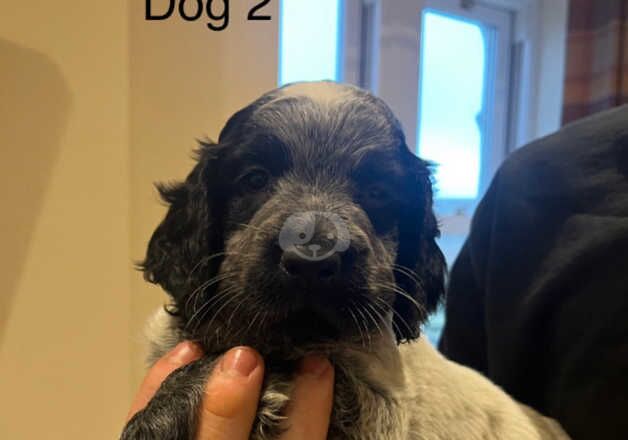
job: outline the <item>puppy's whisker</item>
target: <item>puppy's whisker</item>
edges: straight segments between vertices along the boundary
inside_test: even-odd
[[[190,280],[195,271],[202,265],[207,263],[213,259],[218,258],[216,257],[224,256],[228,254],[231,254],[233,252],[220,252],[201,258],[197,264],[192,268],[187,277],[187,281],[191,281]]]
[[[260,314],[260,310],[258,310],[255,314],[252,320],[251,320],[249,324],[244,331],[243,334],[245,336],[249,334],[249,330],[250,330]]]
[[[268,317],[269,313],[269,310],[265,310],[264,315],[263,313],[262,318],[259,323],[258,328],[262,329],[264,323]]]
[[[199,323],[202,319],[202,314],[212,303],[216,301],[217,298],[221,298],[218,296],[216,296],[207,301],[200,306],[193,314],[187,322],[184,327],[184,331],[187,332],[189,331],[197,318],[198,316]],[[192,332],[193,334],[196,330],[196,325]]]
[[[407,266],[401,264],[393,263],[393,266],[400,269],[407,271],[409,273],[414,274],[414,276],[418,277],[418,275],[415,270]]]
[[[357,319],[360,330],[361,337],[365,344],[364,347],[370,349],[371,345],[371,340],[366,321],[364,314],[361,312],[360,307],[356,302],[352,300],[351,302],[354,307],[355,312],[359,314],[361,319]],[[364,328],[366,337],[362,335],[362,325],[359,323],[364,324]]]
[[[185,303],[186,310],[189,306],[190,301],[194,298],[194,310],[196,310],[198,298],[203,291],[217,283],[227,279],[232,276],[235,277],[236,273],[232,272],[226,272],[211,278],[203,283],[190,294],[188,296]]]
[[[378,297],[375,299],[378,300],[386,309],[391,311],[405,326],[407,330],[412,335],[415,331],[407,322],[395,308],[391,306],[382,299]],[[400,331],[400,329],[395,323],[396,328]],[[399,333],[402,334],[402,332]],[[393,322],[394,324],[394,319]]]
[[[240,290],[239,292],[234,295],[231,295],[234,289],[231,289],[229,293],[230,297],[224,302],[222,306],[217,309],[210,320],[207,324],[206,328],[211,328],[211,325],[214,321],[225,308],[226,307],[241,296],[244,291],[245,290]],[[237,289],[240,286],[236,286]]]
[[[405,266],[397,264],[393,264],[392,267],[393,271],[395,271],[404,275],[405,275],[412,280],[418,285],[422,286],[423,284],[420,278],[417,273],[413,270]]]
[[[384,333],[382,329],[379,324],[379,320],[380,321],[385,324],[384,318],[373,307],[370,302],[371,301],[367,301],[364,306],[369,308],[367,310],[365,307],[365,311],[372,320],[379,332],[383,340],[385,337]],[[372,311],[379,319],[375,319],[375,318],[371,312]]]
[[[200,306],[194,313],[190,318],[186,324],[184,329],[187,331],[197,318],[199,324],[204,317],[204,311],[208,310],[211,305],[216,305],[222,301],[229,293],[233,288],[228,288],[223,291],[219,292],[214,296]],[[198,325],[194,327],[194,332],[198,329]],[[200,317],[198,316],[203,313]]]
[[[269,234],[272,232],[262,228],[248,224],[242,223],[235,223],[235,225],[243,227],[245,229],[249,229],[265,234]]]
[[[393,328],[392,330],[398,334],[402,334],[401,330],[396,323],[394,319],[388,321],[384,316],[388,314],[393,312],[390,307],[383,307],[380,303],[376,302],[370,302],[369,305],[379,311],[378,315],[379,314],[385,327],[387,327],[389,321]],[[389,306],[384,301],[379,298],[375,298],[376,300],[380,300],[384,305]]]
[[[371,321],[382,337],[383,339],[384,335],[383,332],[380,326],[378,321],[371,312],[371,310],[368,303],[364,303],[362,307],[362,309],[367,318]]]
[[[362,334],[362,330],[355,315],[352,310],[351,307],[347,307],[347,311],[348,311],[353,321],[354,322],[359,333],[360,343],[363,347],[365,343],[364,338]]]
[[[373,345],[372,343],[371,332],[369,331],[368,324],[365,314],[366,312],[362,305],[358,304],[356,310],[360,315],[362,319],[362,322],[364,326],[365,332],[367,336],[369,349],[372,349]]]
[[[196,309],[197,304],[197,300],[198,298],[212,280],[213,279],[211,279],[204,282],[198,287],[190,294],[188,296],[184,304],[184,309],[187,311],[189,308],[193,298],[194,300],[194,309]]]
[[[378,283],[377,286],[403,297],[406,299],[417,308],[418,312],[422,315],[426,314],[427,312],[424,306],[419,303],[407,292],[398,286],[394,284],[384,283]]]
[[[217,258],[221,256],[234,255],[238,255],[238,252],[219,252],[200,259],[198,263],[194,266],[190,272],[187,277],[187,283],[191,280],[194,273],[197,269],[204,266],[211,260]],[[191,293],[186,300],[184,308],[188,309],[190,301],[194,298],[194,306],[196,309],[198,296],[201,296],[199,291],[203,291],[211,285],[206,284],[217,277],[213,277],[202,284]],[[221,275],[227,275],[225,273]]]
[[[231,323],[237,312],[244,302],[245,301],[240,301],[234,309],[231,314],[227,322],[227,328],[231,328]],[[235,295],[237,296],[241,296],[244,292],[244,288],[241,288],[240,291],[236,292]]]
[[[232,311],[229,317],[225,326],[220,326],[225,330],[231,329],[231,323],[237,311],[244,301],[238,301],[237,305]],[[238,300],[243,296],[244,292],[244,288],[240,286],[240,289],[233,289],[231,293],[233,300]],[[218,340],[219,340],[222,333],[218,333]],[[211,323],[211,320],[208,324],[208,328]],[[222,307],[224,308],[227,304]]]

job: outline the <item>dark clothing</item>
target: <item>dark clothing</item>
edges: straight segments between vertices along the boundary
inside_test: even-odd
[[[628,439],[628,105],[569,125],[554,135],[541,139],[514,152],[499,170],[475,214],[470,235],[452,269],[446,307],[446,324],[440,344],[441,351],[451,359],[479,370],[517,399],[558,420],[575,439]]]

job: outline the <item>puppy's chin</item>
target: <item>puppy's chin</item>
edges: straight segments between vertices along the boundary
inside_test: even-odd
[[[204,344],[204,349],[209,352],[222,352],[234,346],[243,345],[250,346],[258,350],[263,356],[278,359],[296,359],[305,353],[315,351],[335,351],[341,347],[352,346],[359,347],[365,345],[371,337],[366,333],[377,331],[371,321],[361,322],[358,312],[352,312],[345,308],[307,304],[301,304],[297,306],[276,308],[258,305],[257,313],[242,306],[236,319],[228,319],[229,312],[225,312],[225,316],[215,320],[211,326],[199,329],[198,339]]]
[[[311,307],[304,307],[297,311],[291,313],[283,320],[276,323],[275,328],[271,328],[270,331],[280,333],[289,334],[296,345],[301,345],[334,342],[341,340],[343,336],[348,337],[348,329],[346,329],[338,313],[332,311]]]
[[[324,307],[310,304],[297,307],[286,313],[285,309],[275,314],[270,312],[266,323],[249,335],[255,342],[254,344],[272,351],[292,351],[311,346],[330,345],[358,340],[360,334],[355,327],[350,326],[352,322],[349,313],[345,310],[338,310],[332,307]]]

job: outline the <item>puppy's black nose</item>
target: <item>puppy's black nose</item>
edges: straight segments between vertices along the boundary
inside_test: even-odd
[[[338,253],[334,253],[323,259],[315,259],[309,258],[299,251],[298,246],[284,251],[281,257],[280,264],[281,269],[291,276],[300,278],[304,281],[313,283],[318,282],[327,282],[332,281],[340,276],[341,268],[341,257]]]

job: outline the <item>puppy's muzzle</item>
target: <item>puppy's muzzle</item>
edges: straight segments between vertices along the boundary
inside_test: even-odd
[[[338,254],[334,254],[322,260],[309,260],[303,258],[301,252],[294,250],[283,251],[280,263],[280,268],[291,277],[300,278],[308,283],[325,282],[330,282],[339,277],[341,271],[342,259]]]
[[[279,268],[287,277],[289,281],[311,285],[316,285],[332,283],[339,280],[343,274],[351,272],[353,263],[350,235],[344,221],[336,214],[327,212],[311,211],[306,211],[289,216],[284,223],[277,239],[281,254],[279,261]]]

